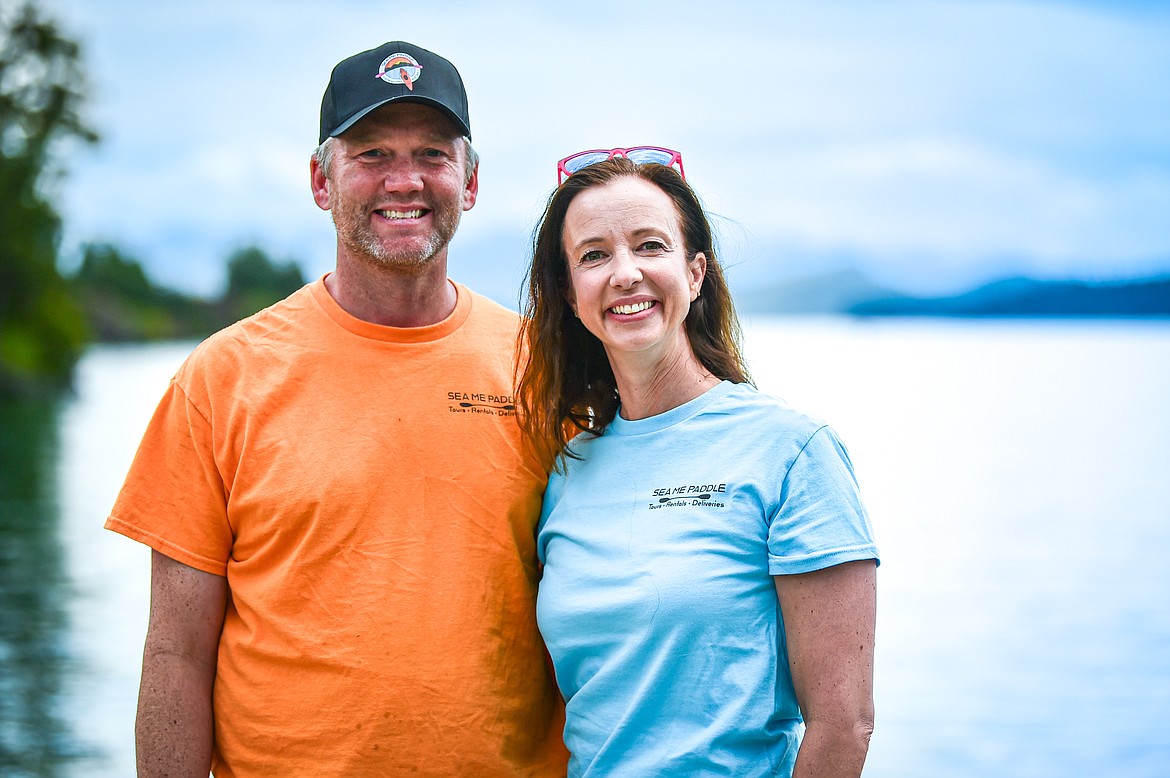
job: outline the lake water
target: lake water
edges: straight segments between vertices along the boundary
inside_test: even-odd
[[[865,773],[872,778],[1122,778],[1162,778],[1170,774],[1170,398],[1170,323],[996,322],[756,318],[745,326],[749,358],[759,386],[831,422],[851,450],[882,549],[876,679],[877,727]],[[125,776],[133,774],[133,718],[148,603],[149,551],[101,528],[152,408],[191,344],[93,348],[80,364],[76,396],[62,403],[0,407],[0,773],[6,776]]]

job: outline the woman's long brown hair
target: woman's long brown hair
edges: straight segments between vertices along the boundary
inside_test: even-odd
[[[684,324],[693,350],[702,365],[716,377],[738,383],[752,382],[741,352],[741,331],[721,265],[716,258],[711,227],[697,195],[673,168],[655,164],[635,164],[620,156],[586,167],[570,176],[551,195],[534,235],[532,261],[525,280],[527,296],[518,352],[516,402],[521,429],[537,450],[550,457],[574,456],[567,444],[580,430],[599,436],[618,413],[619,399],[615,378],[601,342],[584,327],[567,302],[570,285],[567,260],[562,240],[565,217],[572,200],[583,191],[625,176],[640,178],[660,188],[674,202],[680,218],[688,258],[702,252],[706,258],[706,272],[698,298],[692,302]]]

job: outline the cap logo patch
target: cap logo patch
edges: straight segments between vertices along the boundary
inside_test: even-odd
[[[395,53],[385,59],[381,64],[377,77],[388,83],[405,85],[409,90],[413,92],[413,84],[420,76],[422,67],[413,57],[404,53]]]

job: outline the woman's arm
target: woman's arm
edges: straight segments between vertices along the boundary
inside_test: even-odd
[[[783,616],[791,673],[806,727],[793,778],[855,778],[860,777],[873,727],[873,665],[876,610],[876,563],[872,560],[849,562],[810,573],[774,576]]]

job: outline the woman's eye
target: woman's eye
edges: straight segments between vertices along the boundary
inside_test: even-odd
[[[642,243],[639,248],[644,251],[651,252],[663,252],[667,247],[662,242],[655,240],[649,240]]]
[[[581,256],[579,261],[583,264],[598,261],[604,257],[604,253],[598,250],[594,250],[585,253]]]

